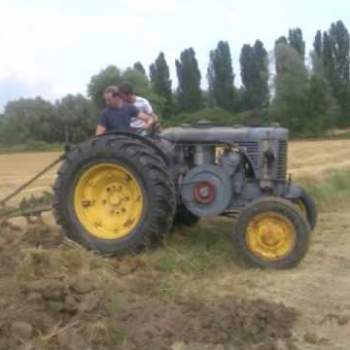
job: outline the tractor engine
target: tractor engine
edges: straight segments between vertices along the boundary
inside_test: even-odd
[[[266,193],[279,194],[283,191],[286,178],[287,152],[287,142],[288,134],[287,130],[281,128],[243,127],[217,127],[210,125],[201,125],[197,126],[171,128],[164,131],[162,137],[175,145],[175,153],[177,177],[176,182],[178,186],[179,199],[191,213],[199,217],[208,216],[214,216],[243,207],[248,202]]]
[[[242,185],[242,181],[244,176],[243,169],[243,158],[239,151],[227,146],[223,151],[214,145],[195,145],[189,149],[187,163],[189,166],[182,180],[181,187],[181,199],[187,208],[194,214],[198,216],[216,216],[225,211],[230,205],[233,195]]]

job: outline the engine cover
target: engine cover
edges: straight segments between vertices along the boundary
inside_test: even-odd
[[[232,196],[232,185],[229,177],[220,166],[213,165],[204,165],[193,168],[189,171],[184,178],[181,190],[182,199],[187,209],[195,215],[202,217],[207,216],[215,216],[221,214],[227,209],[231,202]]]

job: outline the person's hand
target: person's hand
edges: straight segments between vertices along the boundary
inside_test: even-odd
[[[145,120],[145,129],[149,129],[152,128],[155,123],[155,122],[154,118],[150,116],[146,122]]]

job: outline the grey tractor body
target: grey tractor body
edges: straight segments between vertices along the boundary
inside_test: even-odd
[[[200,217],[226,214],[243,208],[250,202],[262,196],[274,196],[291,200],[299,197],[302,189],[287,180],[288,130],[280,127],[235,127],[213,126],[209,124],[177,127],[167,129],[162,132],[159,147],[167,154],[173,179],[177,188],[178,202],[182,204],[193,214]]]
[[[139,252],[146,246],[160,240],[176,225],[193,226],[201,217],[224,216],[235,218],[232,239],[239,255],[251,265],[267,268],[289,268],[299,263],[306,253],[310,239],[310,233],[317,223],[317,209],[314,201],[302,188],[294,184],[287,175],[288,130],[278,127],[234,127],[214,126],[208,123],[202,123],[189,126],[183,126],[167,129],[160,133],[145,137],[136,133],[116,132],[90,139],[68,150],[55,182],[54,211],[56,219],[68,237],[90,249],[109,254],[128,252]]]

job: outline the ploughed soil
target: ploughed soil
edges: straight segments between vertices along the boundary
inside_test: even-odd
[[[279,344],[294,350],[293,327],[298,317],[298,309],[261,298],[247,298],[243,295],[218,296],[214,298],[207,298],[205,293],[199,295],[184,291],[173,294],[162,290],[162,284],[168,277],[154,261],[148,262],[147,256],[118,258],[104,258],[85,251],[73,243],[63,240],[56,227],[41,222],[28,225],[25,229],[10,223],[2,223],[0,246],[0,349],[112,349],[185,349],[204,344],[231,349],[272,349]]]
[[[309,252],[304,261],[295,269],[284,271],[268,271],[252,269],[242,265],[231,248],[230,236],[233,222],[223,219],[204,221],[192,229],[179,229],[158,248],[137,256],[103,257],[88,251],[64,238],[50,215],[33,223],[20,219],[0,223],[0,350],[92,349],[157,350],[288,350],[320,349],[347,350],[350,345],[350,203],[336,203],[320,214],[319,225],[313,234]],[[297,177],[322,177],[330,170],[347,167],[350,156],[350,141],[291,142],[290,169]],[[57,156],[53,153],[0,155],[0,191],[5,194]],[[29,190],[34,191],[49,188],[54,171]]]
[[[160,247],[137,256],[112,257],[106,258],[94,254],[62,238],[57,227],[51,224],[49,217],[40,222],[25,225],[21,222],[0,224],[0,349],[171,349],[260,349],[348,349],[350,341],[350,277],[349,273],[350,217],[344,207],[321,215],[319,227],[314,234],[309,253],[301,265],[289,271],[267,271],[251,269],[240,264],[230,247],[229,236],[232,224],[228,221],[205,222],[195,229],[178,231]],[[221,244],[210,243],[206,246],[186,235],[200,236],[201,230],[221,238],[224,258],[219,256]]]

